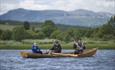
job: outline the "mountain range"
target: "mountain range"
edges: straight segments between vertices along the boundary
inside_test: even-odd
[[[51,20],[55,22],[57,24],[63,24],[68,25],[79,26],[92,27],[96,27],[102,25],[108,21],[113,14],[106,12],[96,12],[88,10],[82,9],[80,9],[72,11],[55,10],[29,10],[20,8],[18,9],[11,10],[6,13],[2,15],[0,15],[0,20],[7,20],[22,21],[37,22],[44,22],[46,20]]]

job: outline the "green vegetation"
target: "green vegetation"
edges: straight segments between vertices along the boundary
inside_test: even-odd
[[[12,32],[9,30],[4,30],[6,31],[1,31],[1,35],[0,38],[3,40],[10,40],[11,38]]]
[[[29,22],[26,21],[25,20],[24,25],[25,30],[29,30],[30,29],[30,25]]]
[[[34,40],[30,39],[26,39],[20,42],[18,41],[9,40],[11,41],[7,40],[9,41],[0,41],[0,49],[20,49],[18,50],[22,49],[20,50],[25,49],[31,49],[31,47],[33,42],[37,42],[38,45],[39,43],[40,48],[44,49],[48,49],[52,47],[53,44],[52,44],[54,40],[55,39],[46,39],[42,40],[44,39],[40,40],[36,39],[37,40],[33,39]],[[114,47],[115,44],[115,41],[110,40],[112,41],[102,41],[98,40],[98,41],[90,39],[84,39],[84,40],[86,43],[86,45],[88,49],[92,48],[105,49],[115,49],[115,45]],[[62,48],[65,49],[73,49],[73,42],[67,43],[63,41],[60,41],[62,45]]]
[[[87,48],[99,47],[97,48],[102,49],[115,49],[115,16],[112,16],[109,21],[105,24],[97,28],[89,28],[81,27],[69,26],[57,25],[52,21],[51,20],[47,20],[44,22],[37,24],[39,23],[31,22],[32,23],[25,21],[27,22],[8,21],[0,22],[0,49],[30,49],[33,42],[37,42],[40,46],[43,46],[40,48],[46,49],[51,47],[54,39],[55,39],[59,40],[62,44],[62,47],[65,49],[72,49],[72,44],[73,40],[74,40],[78,37],[82,38],[86,43]],[[6,27],[8,28],[3,28]]]
[[[115,39],[115,16],[112,16],[110,20],[105,24],[99,28],[96,29],[94,34],[96,34],[94,36],[101,38],[104,40],[106,40]]]
[[[45,35],[46,37],[50,38],[51,35],[57,28],[54,23],[55,22],[53,22],[49,20],[45,21],[45,22],[42,26],[41,28],[43,29],[41,30]]]

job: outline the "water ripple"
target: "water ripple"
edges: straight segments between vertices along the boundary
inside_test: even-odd
[[[2,51],[0,49],[0,70],[115,70],[115,50],[99,50],[95,56],[94,57],[78,58],[48,58],[32,59],[25,59],[21,57],[19,53],[21,51],[17,50],[8,50],[10,51],[6,50]]]

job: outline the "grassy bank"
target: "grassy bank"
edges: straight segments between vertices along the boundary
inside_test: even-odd
[[[24,40],[23,42],[9,41],[0,41],[0,49],[2,50],[3,49],[7,50],[14,49],[18,50],[31,49],[31,48],[33,41],[34,40]],[[85,40],[86,42],[86,46],[88,49],[92,48],[105,49],[115,49],[115,42],[113,41],[99,41],[89,40]],[[39,43],[39,41],[40,40],[36,40],[37,42],[37,44],[38,42],[41,49],[48,49],[52,47],[52,43],[51,40],[48,44],[47,42],[43,43]],[[62,42],[61,44],[63,49],[72,49],[73,47],[73,43],[72,42],[70,43],[64,43]]]

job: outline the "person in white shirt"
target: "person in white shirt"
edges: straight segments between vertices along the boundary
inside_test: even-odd
[[[81,40],[82,39],[78,38],[74,41],[73,48],[75,49],[74,54],[79,54],[83,52],[86,48],[84,44]]]

